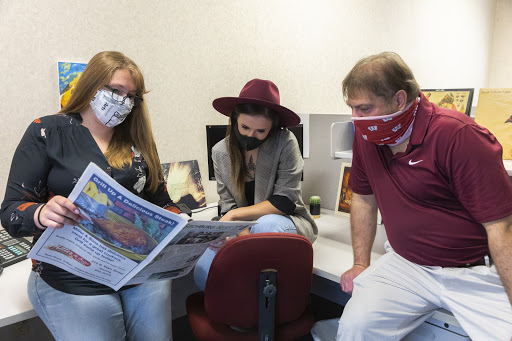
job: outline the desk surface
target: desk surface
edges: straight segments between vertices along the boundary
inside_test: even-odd
[[[320,217],[315,220],[319,230],[317,239],[313,244],[314,253],[313,268],[314,274],[338,283],[342,273],[351,268],[353,263],[353,255],[351,243],[350,228],[350,216],[338,215],[332,210],[322,209]],[[372,263],[378,259],[384,252],[384,243],[387,239],[383,225],[378,225],[375,241],[372,250],[371,259]],[[209,208],[199,213],[193,213],[192,217],[197,220],[210,220],[216,213],[215,207],[210,204]]]
[[[322,277],[338,283],[342,274],[353,266],[353,256],[350,233],[350,219],[346,216],[336,215],[333,210],[322,209],[320,218],[315,219],[319,232],[316,241],[313,243],[314,255],[313,265],[315,274]],[[371,263],[375,262],[384,252],[384,244],[387,238],[383,225],[378,225],[376,236],[371,255]]]
[[[37,316],[29,300],[27,292],[27,284],[31,269],[31,261],[28,259],[10,266],[6,267],[0,277],[0,290],[2,301],[0,304],[0,327],[8,325]]]

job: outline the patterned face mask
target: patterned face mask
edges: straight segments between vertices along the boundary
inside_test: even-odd
[[[102,89],[100,89],[91,101],[90,104],[94,112],[98,119],[102,122],[108,127],[114,127],[118,125],[124,121],[131,111],[134,105],[134,104],[129,98],[125,98],[125,100],[121,103],[113,99],[110,91]]]
[[[360,131],[364,139],[370,142],[380,145],[388,145],[393,146],[402,142],[410,136],[415,116],[419,103],[419,98],[410,104],[403,110],[389,115],[360,117],[353,117],[352,120],[354,124]]]

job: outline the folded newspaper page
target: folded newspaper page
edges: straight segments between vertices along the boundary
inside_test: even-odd
[[[62,229],[47,228],[29,253],[27,257],[51,264],[82,277],[108,286],[116,290],[127,284],[136,284],[151,280],[160,280],[180,277],[186,275],[194,266],[198,259],[211,243],[234,235],[252,226],[256,222],[236,222],[188,221],[180,216],[155,205],[138,197],[123,187],[93,163],[90,163],[68,197],[80,209],[83,219],[78,226],[65,225]]]

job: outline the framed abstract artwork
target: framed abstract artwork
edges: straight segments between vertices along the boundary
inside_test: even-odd
[[[167,190],[171,199],[176,203],[185,204],[190,210],[202,207],[206,207],[206,201],[204,189],[197,159],[162,164],[162,169],[167,186]]]
[[[336,206],[335,206],[334,210],[336,214],[345,215],[350,216],[350,207],[352,192],[348,185],[348,182],[351,170],[351,163],[342,163],[339,182],[337,194]]]
[[[74,87],[85,68],[87,64],[83,63],[58,62],[59,91],[60,103],[61,110],[67,103],[70,97]]]
[[[470,113],[472,104],[474,89],[472,88],[463,88],[461,89],[423,89],[421,90],[425,96],[430,102],[434,103],[438,106],[444,108],[455,110],[465,114],[469,117]]]

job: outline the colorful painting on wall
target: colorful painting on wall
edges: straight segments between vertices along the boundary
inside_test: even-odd
[[[456,110],[469,116],[471,109],[474,90],[472,87],[467,89],[423,89],[421,90],[427,99],[431,102],[436,104],[437,106],[454,110]]]
[[[343,163],[341,167],[340,177],[338,189],[337,196],[336,206],[334,210],[336,214],[345,215],[350,215],[350,205],[351,201],[352,191],[349,187],[348,183],[351,170],[351,163]]]
[[[58,62],[59,87],[60,101],[60,108],[62,109],[68,102],[74,87],[85,68],[87,64],[81,63]]]
[[[475,121],[479,124],[487,128],[490,132],[496,136],[503,148],[503,159],[512,160],[512,88],[481,88],[479,94],[478,103],[475,117]]]
[[[164,175],[164,179],[166,180],[168,193],[173,202],[185,204],[191,210],[206,206],[206,200],[200,172],[198,162],[197,160],[189,160],[162,164]]]

